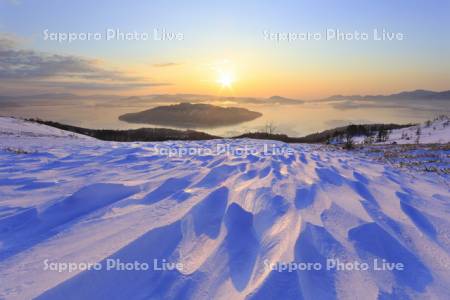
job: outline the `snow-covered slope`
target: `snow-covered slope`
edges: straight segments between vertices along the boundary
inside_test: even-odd
[[[377,142],[375,135],[373,143],[378,144],[441,144],[450,143],[450,118],[447,116],[440,116],[438,118],[416,125],[399,129],[395,129],[388,133],[386,141],[381,142]],[[362,144],[367,141],[367,137],[363,136],[358,136],[353,139],[356,144]]]
[[[0,299],[184,299],[396,299],[400,298],[443,299],[448,297],[450,258],[450,195],[448,183],[435,174],[413,174],[345,152],[328,150],[319,146],[293,145],[263,141],[231,140],[196,142],[134,143],[112,143],[61,135],[57,138],[37,134],[23,135],[0,134],[0,194]],[[360,271],[327,269],[327,262],[368,263],[369,269]],[[309,263],[320,264],[321,270],[281,271],[279,263],[295,262],[297,267]],[[0,119],[0,132],[31,125],[13,119]],[[375,258],[379,264],[404,264],[404,270],[374,270]],[[121,270],[119,262],[133,264],[134,270]],[[176,270],[155,269],[155,262],[159,268],[177,263]],[[149,266],[148,270],[136,269],[136,262],[141,267]],[[278,153],[267,153],[267,146]],[[71,270],[60,270],[69,263]],[[86,264],[93,264],[88,271]]]
[[[84,139],[89,139],[89,137],[65,131],[52,127],[40,124],[33,122],[28,122],[21,119],[14,118],[10,117],[0,117],[0,136],[5,137],[5,136],[28,137],[51,137],[55,138],[66,137],[74,137]]]
[[[410,127],[394,130],[392,132],[389,136],[388,143],[396,142],[398,144],[411,144],[418,143],[422,144],[445,143],[450,143],[450,118],[447,116],[442,116],[437,118],[432,121],[430,121]]]

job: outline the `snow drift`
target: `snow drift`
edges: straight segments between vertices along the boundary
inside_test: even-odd
[[[277,142],[245,140],[222,140],[198,142],[122,143],[101,142],[14,119],[0,117],[0,269],[0,298],[13,299],[216,299],[394,299],[402,298],[441,299],[448,297],[450,258],[450,195],[448,183],[436,174],[413,174],[345,152],[307,145],[288,145]],[[325,266],[329,258],[345,262],[404,264],[404,270],[343,270],[331,269],[283,271],[267,266],[279,263],[317,263]],[[152,266],[147,270],[84,270],[58,271],[46,269],[46,265],[69,262],[79,267],[83,264],[131,263],[138,262]],[[187,147],[206,150],[211,154],[170,156],[161,154],[160,148],[175,150]],[[253,147],[252,154],[215,153],[219,143],[226,143],[234,148]],[[290,151],[271,155],[264,151],[267,144]],[[155,261],[170,267],[177,264],[183,268],[154,269]]]

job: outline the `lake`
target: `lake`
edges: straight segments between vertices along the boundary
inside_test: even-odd
[[[314,102],[310,101],[300,105],[268,105],[264,104],[246,105],[233,104],[232,106],[239,106],[263,113],[263,116],[252,121],[236,125],[213,128],[190,128],[221,136],[228,137],[251,131],[262,131],[267,123],[273,123],[276,133],[283,133],[293,136],[300,136],[352,123],[356,124],[369,123],[410,123],[422,122],[442,114],[450,114],[450,101],[433,101],[417,103],[403,103],[399,105],[372,103],[363,103],[356,105],[350,105],[346,102]],[[119,120],[118,116],[131,112],[137,112],[154,107],[161,104],[130,106],[69,103],[56,105],[39,105],[27,104],[26,106],[6,107],[1,108],[0,115],[33,118],[40,118],[83,127],[101,129],[131,129],[145,127],[162,127],[148,124],[131,124]]]

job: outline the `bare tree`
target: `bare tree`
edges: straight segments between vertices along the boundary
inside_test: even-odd
[[[421,133],[421,129],[420,125],[419,125],[416,132],[416,144],[419,144],[420,142]]]
[[[378,132],[377,138],[377,142],[382,142],[386,141],[387,131],[384,127],[381,127]]]
[[[267,122],[265,126],[265,133],[270,134],[274,134],[276,129],[276,127],[272,121],[268,122]]]

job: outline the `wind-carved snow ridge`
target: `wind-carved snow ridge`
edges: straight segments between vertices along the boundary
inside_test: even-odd
[[[113,143],[72,136],[63,132],[56,137],[45,132],[52,129],[39,126],[39,133],[20,135],[20,126],[28,127],[28,133],[33,133],[33,124],[14,119],[0,118],[0,202],[0,299],[329,299],[444,299],[448,297],[450,261],[450,193],[448,185],[436,174],[409,174],[393,167],[344,151],[331,151],[315,145],[287,145],[279,142],[246,140],[220,140],[199,142]],[[205,150],[202,155],[171,156],[156,151],[161,148],[172,149],[188,148]],[[371,264],[367,270],[327,269],[327,263],[338,262]],[[258,151],[243,155],[233,152],[217,153],[216,148],[223,143],[238,148],[252,147]],[[112,262],[133,264],[133,270],[106,269]],[[306,270],[280,270],[285,266],[304,266],[309,263],[323,268]],[[263,149],[268,145],[290,151],[268,154]],[[135,262],[149,266],[148,270],[136,269]],[[388,269],[396,264],[404,264],[404,270]],[[375,260],[386,270],[374,270],[373,265]],[[68,263],[72,264],[72,271],[60,269]],[[101,268],[82,269],[89,263]],[[12,128],[19,130],[14,134],[6,134]]]

